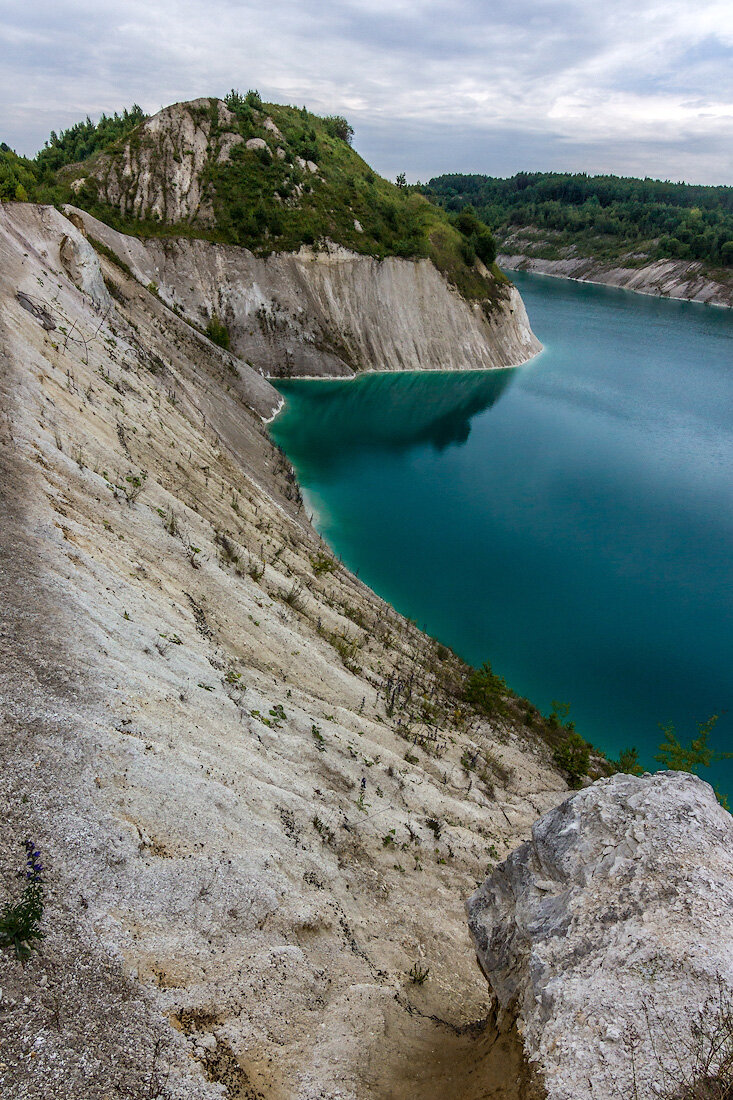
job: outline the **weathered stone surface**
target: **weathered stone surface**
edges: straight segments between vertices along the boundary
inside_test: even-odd
[[[92,173],[102,200],[116,207],[127,217],[156,219],[173,222],[195,222],[205,225],[213,223],[213,209],[205,191],[203,171],[210,157],[221,163],[227,160],[240,135],[218,132],[218,127],[212,127],[212,116],[220,128],[230,125],[234,118],[223,102],[202,98],[191,102],[173,104],[146,120],[133,140],[126,142],[122,158],[104,154],[95,162]]]
[[[110,309],[111,299],[103,280],[98,256],[93,248],[78,229],[69,227],[69,231],[62,238],[59,249],[60,259],[71,281],[101,309]]]
[[[522,239],[506,243],[505,250],[496,258],[500,266],[507,271],[520,270],[612,286],[648,295],[696,301],[707,304],[729,307],[733,306],[733,283],[718,282],[708,276],[700,262],[666,259],[645,263],[641,266],[624,266],[622,261],[614,263],[603,262],[592,257],[572,256],[556,260],[548,260],[526,255],[521,251]]]
[[[313,562],[327,552],[298,503],[288,464],[271,446],[260,417],[280,398],[271,386],[176,315],[145,285],[101,254],[98,262],[115,295],[106,315],[72,283],[59,257],[60,242],[75,229],[59,211],[27,204],[0,204],[0,815],[0,908],[15,896],[24,836],[36,840],[48,869],[46,937],[25,968],[0,950],[0,1095],[26,1100],[167,1096],[180,1100],[262,1097],[272,1100],[450,1100],[513,1099],[506,1085],[524,1072],[516,1033],[497,1027],[466,929],[463,899],[484,874],[488,860],[513,849],[539,814],[566,796],[548,748],[513,720],[464,724],[452,708],[431,722],[424,748],[404,739],[405,703],[388,713],[385,677],[417,676],[416,707],[453,661],[334,560],[330,571],[317,575]],[[462,769],[468,747],[483,752],[492,781]],[[127,478],[146,473],[139,499],[126,499]],[[146,262],[143,243],[135,240],[129,265]],[[409,977],[415,964],[430,970],[422,985]],[[345,640],[354,646],[347,664],[335,647]],[[297,608],[287,601],[296,582],[302,586]]]
[[[640,1096],[654,1095],[691,1070],[686,1046],[692,1021],[710,998],[717,1002],[720,982],[733,987],[733,819],[718,803],[710,786],[689,773],[666,772],[640,778],[618,774],[572,796],[533,825],[531,840],[513,852],[468,901],[469,924],[481,965],[503,1009],[517,1016],[527,1055],[543,1075],[550,1100],[634,1096],[634,1073]]]
[[[520,365],[542,349],[531,329],[524,305],[516,288],[510,286],[488,317],[479,303],[469,303],[453,290],[429,260],[386,259],[381,261],[333,246],[327,251],[274,254],[264,260],[241,248],[194,239],[140,240],[119,233],[80,210],[68,206],[66,212],[82,220],[91,236],[102,241],[127,263],[141,283],[156,282],[163,300],[200,325],[215,312],[229,328],[232,351],[269,376],[349,376],[360,370],[468,370]]]

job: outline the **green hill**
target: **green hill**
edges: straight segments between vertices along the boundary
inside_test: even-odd
[[[383,257],[429,258],[465,298],[493,303],[507,281],[494,265],[495,245],[488,228],[474,217],[455,218],[402,181],[393,183],[378,176],[351,146],[353,130],[340,116],[319,117],[303,108],[264,103],[255,91],[243,96],[233,91],[223,101],[211,98],[173,105],[148,120],[137,107],[94,124],[87,120],[52,138],[33,161],[17,157],[7,149],[0,162],[0,198],[57,202],[71,201],[118,229],[142,236],[188,235],[243,246],[260,255],[323,245],[327,240],[361,254]]]

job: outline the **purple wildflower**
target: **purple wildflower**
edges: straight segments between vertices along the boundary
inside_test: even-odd
[[[26,855],[26,879],[32,883],[42,883],[43,864],[40,861],[40,852],[31,840],[26,839],[25,843]]]

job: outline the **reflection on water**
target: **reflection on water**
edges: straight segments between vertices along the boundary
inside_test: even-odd
[[[544,353],[517,370],[459,374],[368,375],[353,382],[282,382],[288,405],[270,429],[293,462],[322,534],[348,565],[391,603],[475,665],[488,658],[513,687],[547,712],[555,699],[568,700],[579,731],[613,755],[636,743],[644,764],[653,767],[662,725],[672,721],[685,742],[712,713],[722,714],[710,742],[721,751],[733,747],[733,313],[558,280],[516,276]],[[716,766],[711,777],[733,796],[733,761]]]
[[[508,369],[457,374],[453,372],[408,373],[397,375],[368,375],[352,381],[305,382],[296,380],[276,382],[277,386],[286,399],[307,393],[309,403],[318,419],[320,460],[326,463],[346,447],[351,451],[373,447],[399,451],[419,443],[428,443],[439,452],[452,444],[464,444],[469,437],[472,418],[496,404],[512,382],[516,370]],[[278,422],[277,432],[286,434],[290,453],[310,444],[312,433],[309,424],[287,405]]]

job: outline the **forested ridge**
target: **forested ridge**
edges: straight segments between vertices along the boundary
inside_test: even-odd
[[[639,250],[649,259],[666,258],[698,260],[717,266],[733,267],[733,187],[696,185],[651,179],[579,174],[521,172],[507,179],[480,175],[449,174],[431,179],[422,191],[450,212],[457,213],[469,206],[492,228],[501,245],[518,226],[536,230],[537,245],[533,254],[555,259],[571,244],[582,254],[614,258]]]
[[[5,143],[0,143],[0,201],[26,201],[31,198],[41,201],[53,200],[57,171],[68,165],[86,160],[95,153],[108,148],[129,134],[147,117],[140,106],[134,104],[131,108],[112,115],[102,114],[98,122],[93,122],[89,117],[58,133],[52,131],[47,141],[33,159],[19,156]]]

